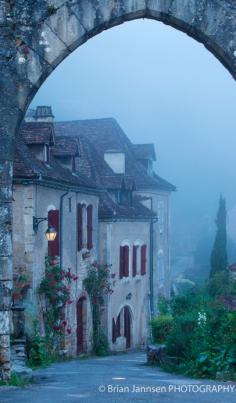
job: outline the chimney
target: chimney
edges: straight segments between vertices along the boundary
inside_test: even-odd
[[[35,122],[35,110],[33,109],[28,109],[26,113],[25,118],[24,117],[25,122]]]
[[[35,111],[34,117],[34,121],[39,122],[53,122],[54,120],[54,115],[53,115],[51,106],[37,106],[36,110]]]

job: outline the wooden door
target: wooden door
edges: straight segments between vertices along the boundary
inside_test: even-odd
[[[126,348],[130,348],[131,346],[131,317],[129,309],[126,305],[124,308],[124,335],[126,338]]]
[[[84,306],[86,299],[83,297],[79,299],[77,303],[77,354],[80,354],[84,352],[84,336],[85,332],[84,325],[85,327],[84,314]]]

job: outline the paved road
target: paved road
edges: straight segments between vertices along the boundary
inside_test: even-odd
[[[107,401],[116,403],[134,401],[138,402],[189,403],[236,403],[236,384],[230,383],[216,383],[211,381],[193,380],[180,376],[165,373],[155,368],[147,367],[145,363],[145,354],[141,352],[101,358],[94,358],[55,364],[46,369],[35,371],[37,383],[25,388],[0,388],[0,403],[76,403],[80,402],[97,403],[103,403]],[[140,386],[145,389],[140,393]],[[153,387],[152,392],[148,389]]]

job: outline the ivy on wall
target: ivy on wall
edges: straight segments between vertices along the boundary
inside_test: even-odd
[[[93,263],[88,269],[87,277],[83,281],[83,285],[88,294],[90,298],[92,310],[93,334],[93,352],[97,355],[106,355],[108,352],[108,341],[106,336],[103,330],[102,321],[102,312],[104,308],[105,300],[105,296],[113,293],[111,286],[111,281],[110,266],[106,265],[100,265],[97,263]]]

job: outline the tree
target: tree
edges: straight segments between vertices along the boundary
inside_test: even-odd
[[[218,273],[226,272],[228,263],[227,254],[227,246],[226,223],[226,203],[224,197],[220,196],[218,212],[217,211],[216,223],[217,229],[214,243],[213,248],[211,255],[211,266],[210,279]]]

